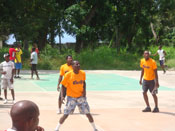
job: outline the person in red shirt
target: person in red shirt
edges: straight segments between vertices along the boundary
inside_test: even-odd
[[[15,57],[15,52],[19,51],[17,50],[15,50],[14,45],[11,45],[11,48],[9,48],[10,61],[13,61],[14,63]]]

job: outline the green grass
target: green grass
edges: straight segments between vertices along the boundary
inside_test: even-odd
[[[65,49],[61,54],[57,48],[53,48],[49,45],[47,45],[47,47],[42,51],[41,52],[38,67],[38,69],[49,70],[57,70],[59,69],[61,65],[65,63],[65,57],[68,55],[72,55],[74,59],[78,60],[80,62],[82,70],[83,69],[87,69],[96,70],[100,69],[107,70],[111,69],[126,70],[139,70],[140,68],[140,60],[143,56],[141,52],[141,54],[136,52],[134,53],[127,52],[125,49],[121,49],[120,55],[119,53],[118,55],[115,48],[109,48],[106,46],[101,46],[93,50],[91,49],[87,49],[82,51],[78,54],[75,53],[74,50],[70,49]],[[171,68],[175,67],[175,52],[173,47],[163,47],[163,49],[167,52],[166,61],[167,59],[166,64],[167,64],[169,68]],[[23,51],[23,69],[30,69],[30,52],[28,51]],[[8,52],[8,48],[4,48],[0,50],[0,56],[1,54],[0,60],[3,61],[3,53]],[[148,48],[150,50],[152,54],[156,53],[158,47],[152,46]],[[159,66],[158,56],[152,58],[157,61],[158,68]]]

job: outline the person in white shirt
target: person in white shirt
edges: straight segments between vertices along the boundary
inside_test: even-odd
[[[10,55],[7,53],[5,54],[4,55],[5,61],[0,64],[0,68],[2,69],[1,75],[2,73],[1,80],[2,78],[1,83],[1,88],[4,89],[4,95],[5,97],[4,104],[8,103],[7,102],[7,89],[8,87],[11,91],[12,96],[13,100],[13,103],[15,103],[15,96],[13,82],[14,82],[13,79],[15,67],[13,62],[9,60],[11,59],[9,59]]]
[[[165,67],[166,67],[165,63],[165,59],[166,53],[162,48],[162,46],[159,46],[159,48],[155,54],[153,56],[159,55],[159,59],[160,65],[165,75],[166,72]]]
[[[40,114],[38,106],[33,102],[28,100],[21,100],[23,101],[19,101],[14,104],[11,109],[10,114],[12,122],[12,127],[6,130],[9,131],[44,131],[44,128],[43,128],[39,126],[38,127],[39,121],[39,116]]]
[[[31,59],[30,57],[31,63],[31,79],[33,79],[33,73],[35,72],[36,75],[38,80],[39,80],[39,76],[37,70],[38,58],[37,51],[36,53],[35,48],[32,48]]]

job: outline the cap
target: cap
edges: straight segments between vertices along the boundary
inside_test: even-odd
[[[4,56],[4,58],[8,56],[11,56],[7,53],[5,53]]]

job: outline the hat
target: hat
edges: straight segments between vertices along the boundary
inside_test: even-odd
[[[11,56],[7,53],[5,53],[4,56],[4,58],[8,56]]]

